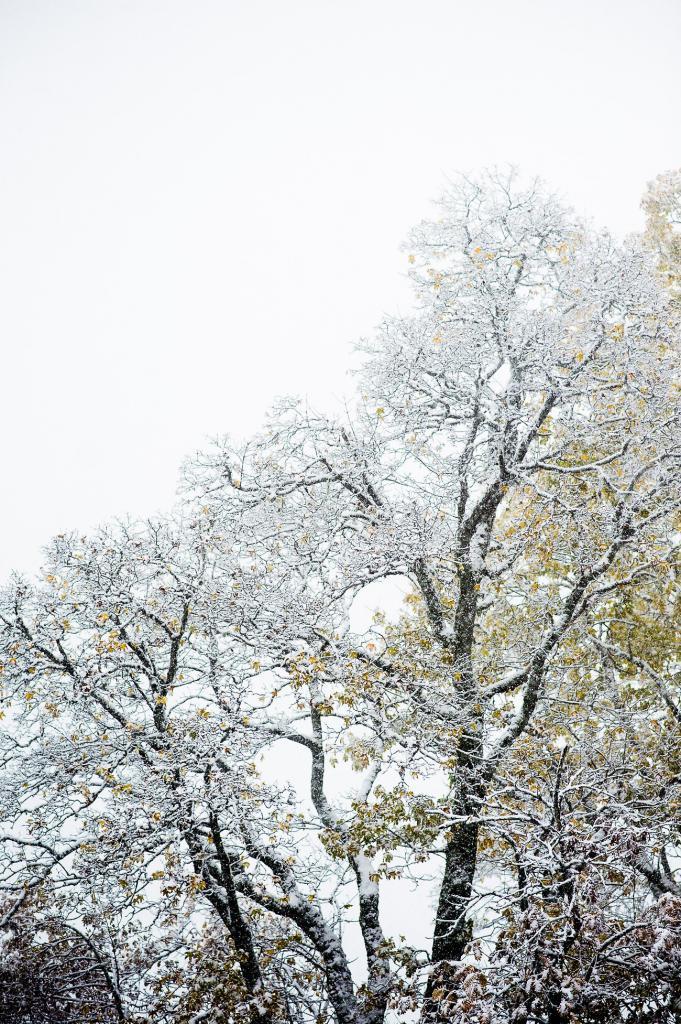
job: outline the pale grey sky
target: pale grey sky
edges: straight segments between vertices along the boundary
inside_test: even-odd
[[[386,313],[408,306],[400,241],[441,190],[448,172],[508,161],[543,175],[584,211],[621,232],[640,226],[639,199],[648,178],[681,162],[679,131],[681,5],[675,0],[489,0],[485,3],[456,0],[248,0],[0,0],[0,326],[3,348],[1,419],[4,493],[0,578],[12,568],[34,569],[49,535],[74,526],[83,529],[113,515],[150,513],[171,505],[180,460],[209,434],[255,430],[275,394],[304,392],[325,402],[346,392],[352,344]]]

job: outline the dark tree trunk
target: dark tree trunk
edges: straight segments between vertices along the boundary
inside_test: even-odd
[[[427,985],[423,1017],[424,1021],[435,1022],[446,1019],[446,1011],[438,1009],[440,1002],[451,1000],[455,994],[456,983],[454,977],[459,963],[472,936],[472,924],[468,917],[468,913],[477,864],[477,850],[479,830],[478,817],[481,802],[484,798],[484,786],[481,781],[482,750],[479,738],[481,723],[477,720],[461,739],[457,755],[458,769],[455,781],[459,792],[458,816],[463,819],[452,826],[445,850],[445,865],[439,896],[433,935],[432,954],[433,967]]]
[[[471,937],[471,928],[467,916],[467,909],[471,896],[477,856],[478,827],[477,822],[457,825],[446,847],[444,876],[440,891],[433,939],[432,954],[433,962],[460,960]]]

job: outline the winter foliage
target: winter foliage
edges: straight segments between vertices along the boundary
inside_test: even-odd
[[[63,535],[53,541],[39,580],[13,579],[1,599],[0,902],[9,1021],[361,1024],[417,1020],[485,1023],[681,1022],[680,740],[681,712],[678,635],[678,308],[654,233],[622,243],[584,223],[540,184],[503,171],[453,182],[431,220],[414,229],[405,249],[416,298],[411,316],[387,320],[367,344],[354,407],[333,418],[294,400],[278,404],[261,434],[238,447],[223,439],[185,465],[179,507],[167,519],[110,525],[91,536]],[[395,934],[384,927],[386,903],[410,885],[420,893],[429,946],[420,949],[410,920]],[[358,626],[357,607],[382,601],[386,608]],[[669,254],[672,224],[655,220]]]

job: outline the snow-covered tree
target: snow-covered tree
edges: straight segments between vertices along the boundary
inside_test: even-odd
[[[664,282],[677,302],[681,301],[681,167],[660,175],[649,184],[642,203],[646,218],[644,241],[658,255],[660,272]]]
[[[622,1005],[672,1021],[681,893],[674,869],[678,836],[679,687],[670,618],[674,596],[679,444],[675,314],[649,251],[634,239],[622,244],[582,222],[537,183],[497,172],[458,180],[441,200],[436,219],[415,229],[406,249],[417,298],[412,316],[387,321],[366,349],[356,404],[335,418],[293,401],[278,404],[262,433],[240,447],[223,440],[187,464],[180,507],[169,520],[107,527],[93,536],[56,538],[40,581],[15,580],[2,596],[0,643],[4,707],[1,757],[2,883],[10,922],[32,891],[51,892],[64,921],[81,924],[94,898],[132,964],[148,944],[144,972],[120,971],[119,998],[129,1020],[320,1021],[373,1024],[413,1013],[429,1020],[534,1021],[613,1020],[612,1001],[625,971],[636,970],[644,987]],[[432,939],[427,953],[383,929],[381,901],[401,877],[421,887]],[[383,602],[372,623],[362,623],[358,607]]]

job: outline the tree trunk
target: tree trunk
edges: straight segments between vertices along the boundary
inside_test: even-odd
[[[478,824],[474,822],[457,825],[446,847],[444,875],[440,891],[433,938],[432,955],[433,962],[460,960],[471,935],[471,927],[466,915],[469,901],[471,896],[477,856]]]
[[[453,975],[472,936],[472,925],[467,916],[476,869],[479,827],[477,819],[481,802],[484,797],[484,785],[480,778],[482,755],[480,722],[476,714],[469,730],[462,736],[457,753],[458,768],[456,782],[459,791],[458,808],[459,816],[464,819],[453,826],[445,850],[445,866],[439,896],[433,935],[432,956],[433,965],[426,989],[423,1019],[434,1023],[447,1018],[438,1008],[439,1001],[455,995]]]

